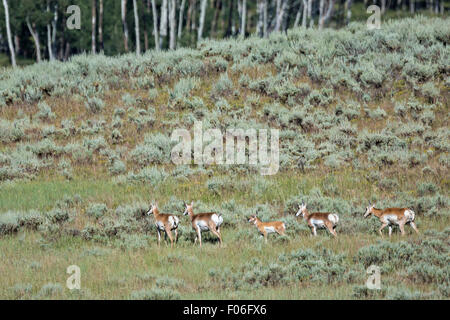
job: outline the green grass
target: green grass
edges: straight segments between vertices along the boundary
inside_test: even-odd
[[[57,243],[44,246],[34,234],[25,233],[21,236],[2,239],[0,245],[4,260],[0,268],[0,273],[9,275],[0,279],[0,297],[8,299],[13,297],[10,288],[19,283],[33,285],[33,291],[27,298],[33,298],[43,285],[50,282],[63,284],[64,288],[63,292],[55,298],[70,299],[76,297],[64,286],[68,275],[64,272],[69,265],[76,264],[81,268],[81,286],[84,298],[105,299],[128,299],[130,292],[152,287],[154,282],[143,280],[142,276],[148,274],[156,277],[167,276],[177,279],[183,279],[185,284],[180,290],[183,299],[352,299],[352,289],[354,284],[343,284],[327,286],[313,283],[307,285],[293,283],[287,286],[278,286],[245,291],[224,290],[208,275],[211,268],[237,267],[253,258],[257,257],[267,261],[275,259],[280,254],[284,252],[288,253],[299,248],[314,248],[318,245],[328,247],[339,253],[346,253],[351,257],[360,247],[377,241],[378,237],[374,235],[360,236],[357,240],[352,236],[344,235],[337,240],[321,234],[319,238],[305,237],[297,238],[285,245],[273,244],[269,241],[268,245],[257,245],[233,239],[232,230],[226,230],[224,234],[225,246],[219,249],[215,243],[205,243],[202,249],[192,245],[186,245],[172,249],[163,244],[159,249],[152,240],[146,249],[125,251],[115,248],[105,248],[105,255],[97,256],[86,255],[87,250],[95,246],[72,238],[63,238]],[[388,276],[382,278],[382,286],[398,284],[396,277]],[[405,286],[414,289],[430,290],[430,285],[423,288],[410,283]],[[400,241],[400,235],[394,235],[392,241]],[[167,260],[173,256],[181,258],[177,261]],[[411,233],[408,237],[416,238]]]

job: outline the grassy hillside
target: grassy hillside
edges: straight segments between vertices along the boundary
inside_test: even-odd
[[[419,17],[383,23],[382,30],[368,31],[364,24],[355,23],[343,30],[294,30],[284,34],[273,34],[267,39],[256,38],[202,42],[198,48],[115,57],[80,55],[67,62],[43,63],[13,70],[5,68],[0,74],[0,249],[2,253],[0,297],[8,299],[59,298],[208,299],[219,298],[309,299],[372,298],[405,299],[448,298],[449,290],[449,113],[450,20]],[[280,129],[280,171],[273,176],[261,176],[258,167],[247,165],[174,165],[171,161],[171,133],[178,128],[192,129],[194,122],[201,120],[204,128]],[[204,248],[193,246],[194,235],[187,217],[182,217],[177,248],[157,247],[153,219],[144,216],[151,200],[157,200],[163,212],[183,214],[183,201],[195,201],[195,211],[218,210],[224,215],[224,248],[219,248],[213,235],[204,234]],[[381,224],[376,218],[362,219],[368,201],[375,202],[377,207],[409,207],[415,210],[419,236],[408,225],[403,239],[395,227],[392,239],[382,238],[376,233]],[[324,229],[313,239],[305,222],[295,217],[299,201],[306,201],[310,211],[334,211],[341,216],[335,240]],[[279,219],[287,224],[287,236],[270,236],[266,245],[245,218],[256,211],[263,221]],[[372,291],[364,287],[367,267],[373,263],[381,267],[382,290]],[[66,268],[73,263],[81,268],[81,291],[66,289]]]

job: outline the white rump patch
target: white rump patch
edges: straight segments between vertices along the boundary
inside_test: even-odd
[[[223,217],[218,215],[219,214],[213,214],[211,217],[212,221],[216,224],[217,227],[221,227],[220,226],[223,222]]]
[[[328,215],[328,219],[333,225],[337,225],[338,221],[339,223],[339,219],[338,215],[333,213],[334,214],[330,214]]]
[[[179,223],[179,218],[175,216],[169,216],[169,219],[168,220],[170,228],[173,229],[177,228]]]
[[[415,215],[414,211],[410,210],[411,209],[406,209],[408,210],[405,210],[404,214],[406,218],[406,221],[409,222],[414,221],[415,217]]]

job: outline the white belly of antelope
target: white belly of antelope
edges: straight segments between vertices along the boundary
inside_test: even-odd
[[[200,220],[196,222],[197,227],[202,231],[207,231],[209,230],[209,226],[208,225],[205,221],[201,220]]]
[[[270,226],[272,227],[264,227],[265,232],[270,233],[274,233],[276,232],[274,227]]]
[[[394,224],[398,224],[398,217],[395,215],[388,215],[384,216],[384,222],[390,225]]]
[[[311,219],[311,224],[317,228],[325,228],[325,224],[324,224],[323,220],[319,219]]]
[[[160,221],[157,221],[155,224],[158,229],[162,231],[166,230],[165,229],[164,227],[164,223]]]

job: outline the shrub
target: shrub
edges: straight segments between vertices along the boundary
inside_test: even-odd
[[[68,209],[56,207],[49,211],[45,214],[48,219],[53,223],[62,223],[68,221],[70,217]]]
[[[156,167],[146,167],[136,173],[132,172],[128,173],[127,178],[128,181],[133,182],[150,183],[154,186],[158,185],[159,184],[164,181],[164,180],[167,176],[167,174],[164,169],[159,169]]]
[[[32,285],[32,284],[27,283],[25,284],[17,284],[12,287],[9,288],[13,295],[13,299],[20,299],[27,298],[31,295],[33,286]]]
[[[42,102],[39,102],[37,106],[39,111],[38,112],[36,115],[39,119],[44,120],[48,120],[53,119],[56,117],[54,113],[52,111],[50,106],[45,102],[41,101]]]
[[[171,151],[173,143],[170,138],[160,133],[155,134],[146,134],[144,138],[144,142],[136,146],[130,153],[132,160],[141,166],[152,164],[159,164],[166,163],[170,162]]]
[[[1,214],[0,215],[0,236],[14,233],[18,231],[20,226],[19,223],[19,216],[16,212],[8,211],[8,212]]]
[[[32,210],[23,213],[18,217],[19,225],[32,230],[37,230],[40,225],[44,222],[44,215],[40,212],[36,210]]]
[[[181,288],[185,286],[184,280],[180,279],[177,279],[166,276],[155,279],[157,280],[155,284],[157,288],[167,288],[174,289]]]
[[[38,294],[39,297],[50,297],[58,295],[62,293],[63,291],[63,287],[58,283],[47,283],[41,288]]]
[[[218,97],[220,96],[224,96],[230,93],[233,87],[233,83],[232,82],[229,78],[227,73],[223,73],[213,87],[212,92],[213,95]]]
[[[421,92],[423,95],[431,100],[433,100],[440,96],[440,91],[432,82],[428,82],[424,84],[423,84],[421,88]]]
[[[390,288],[387,293],[386,295],[386,299],[391,300],[417,300],[422,299],[422,295],[421,293],[417,291],[413,292],[407,289],[399,288]]]
[[[0,141],[4,143],[10,142],[14,142],[19,141],[25,137],[24,127],[18,122],[16,122],[12,123],[4,119],[0,119]]]
[[[417,191],[420,196],[423,196],[427,194],[434,194],[436,193],[438,189],[436,185],[432,183],[428,183],[427,182],[423,183],[417,183]]]
[[[89,205],[89,206],[86,210],[86,214],[97,219],[101,218],[108,210],[107,206],[103,203],[93,203]]]
[[[86,102],[85,101],[85,106],[87,110],[93,113],[98,113],[102,111],[105,105],[104,101],[102,99],[95,97],[91,97],[93,98],[88,98]]]
[[[130,296],[130,299],[135,300],[178,300],[180,299],[180,295],[176,290],[168,289],[152,288],[154,289],[145,289],[138,291],[133,291]]]
[[[128,93],[125,93],[122,97],[121,99],[123,103],[127,106],[135,106],[137,101],[136,97],[135,97]]]

